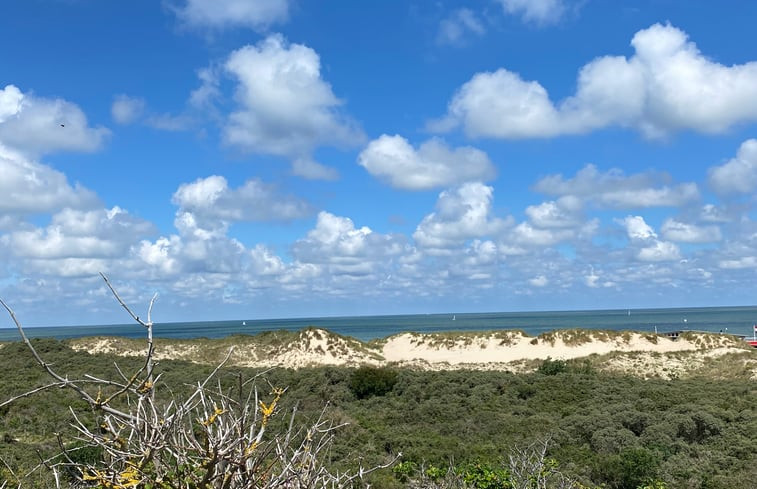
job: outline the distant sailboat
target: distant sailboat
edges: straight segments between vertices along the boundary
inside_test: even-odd
[[[246,321],[243,321],[242,324],[244,326],[246,326]]]
[[[456,316],[454,315],[453,314],[452,320],[455,321],[456,320]]]
[[[631,312],[629,308],[627,314],[629,317],[631,314]]]

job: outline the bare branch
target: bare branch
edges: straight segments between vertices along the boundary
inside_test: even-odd
[[[104,273],[100,272],[100,275],[112,293],[119,303],[135,321],[146,328],[152,325],[150,321],[149,322],[149,317],[153,304],[157,297],[157,294],[154,295],[149,307],[148,312],[148,322],[141,320],[129,307],[123,300],[115,289],[112,285],[107,277]]]

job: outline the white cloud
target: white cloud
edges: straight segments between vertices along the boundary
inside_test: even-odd
[[[298,263],[321,265],[326,266],[332,275],[365,276],[372,274],[379,268],[386,266],[386,259],[401,254],[404,249],[404,238],[397,236],[379,234],[364,226],[357,229],[351,219],[334,215],[323,210],[318,216],[315,228],[308,232],[306,237],[297,241],[292,248],[292,253]]]
[[[20,257],[39,259],[65,259],[70,258],[93,259],[118,257],[126,253],[130,245],[145,235],[154,231],[152,225],[142,220],[133,217],[118,207],[110,209],[84,211],[65,209],[55,214],[50,225],[43,229],[23,230],[10,233],[8,238],[15,255]]]
[[[539,275],[528,280],[529,284],[535,287],[544,287],[548,285],[549,281],[547,277],[543,275]]]
[[[709,182],[712,187],[717,193],[725,195],[732,193],[747,193],[757,191],[757,139],[749,139],[742,143],[735,157],[723,165],[714,167],[709,170]]]
[[[488,157],[483,151],[468,146],[451,149],[440,138],[433,138],[421,144],[416,151],[407,140],[399,135],[391,136],[385,134],[370,142],[359,156],[358,161],[368,172],[395,187],[407,190],[426,190],[476,180],[488,180],[494,178],[496,171]]]
[[[550,24],[558,22],[562,17],[566,10],[566,6],[564,0],[498,0],[507,14],[516,15],[520,15],[525,22],[532,22],[538,24]]]
[[[619,222],[624,226],[633,247],[637,248],[636,258],[641,261],[648,262],[655,262],[677,260],[682,258],[678,246],[670,242],[659,240],[656,232],[645,221],[642,216],[628,216]]]
[[[504,229],[511,222],[492,216],[493,188],[478,182],[471,182],[440,193],[436,206],[436,211],[424,217],[422,221],[417,227],[413,235],[414,240],[422,247],[443,249],[457,246],[470,239],[495,235]]]
[[[674,219],[667,219],[663,224],[661,228],[662,236],[666,239],[671,241],[691,243],[708,243],[720,241],[723,238],[719,227],[715,226],[700,226],[688,223],[681,222]]]
[[[272,251],[262,244],[258,244],[249,252],[251,259],[251,269],[255,276],[277,276],[286,271],[287,267],[281,258]]]
[[[191,223],[184,222],[183,226],[179,225],[180,235],[161,236],[153,242],[144,240],[131,250],[138,262],[130,266],[140,276],[147,276],[157,279],[173,279],[188,274],[194,274],[198,277],[223,275],[228,282],[243,271],[246,255],[245,247],[238,241],[225,235],[222,231],[209,233],[191,226]]]
[[[654,231],[645,221],[642,216],[628,216],[620,221],[625,227],[628,237],[632,240],[645,240],[657,238],[657,234]]]
[[[468,34],[479,36],[483,35],[486,31],[484,24],[473,11],[467,8],[462,8],[454,11],[447,17],[440,22],[437,38],[438,44],[447,44],[454,45],[463,43]]]
[[[594,165],[587,165],[572,178],[566,179],[560,174],[547,176],[539,180],[534,187],[536,191],[550,195],[576,197],[592,202],[601,207],[620,208],[677,207],[699,199],[698,186],[694,183],[685,183],[674,186],[670,186],[666,184],[670,179],[668,175],[649,172],[626,176],[620,169],[612,169],[602,174]]]
[[[201,293],[203,280],[209,280],[214,287],[225,282],[241,288],[263,286],[258,275],[275,276],[277,268],[272,265],[277,260],[285,272],[288,268],[261,244],[250,250],[238,240],[228,235],[231,223],[243,221],[276,221],[297,219],[311,215],[313,211],[309,204],[294,197],[280,194],[276,187],[254,179],[249,180],[239,187],[231,189],[223,176],[213,175],[190,183],[182,184],[173,195],[172,202],[179,207],[174,222],[178,234],[162,236],[154,241],[144,240],[133,248],[132,253],[136,263],[131,267],[154,278],[171,279],[188,274],[192,274],[194,286],[182,291],[188,294]],[[221,300],[236,300],[227,291]]]
[[[478,73],[460,88],[449,104],[447,117],[429,123],[429,129],[438,132],[445,132],[462,124],[468,136],[516,139],[520,138],[553,136],[558,132],[559,115],[549,100],[545,89],[538,82],[525,82],[515,73],[500,69],[493,73]]]
[[[7,85],[0,93],[0,143],[28,154],[38,155],[55,151],[93,151],[98,149],[111,132],[102,127],[93,128],[89,127],[85,114],[74,104],[61,99],[49,99],[23,93],[13,85]]]
[[[176,10],[180,19],[193,26],[217,28],[238,27],[245,27],[257,30],[266,30],[271,24],[282,23],[288,19],[289,11],[289,0],[186,0],[186,4]]]
[[[0,201],[0,213],[17,214],[35,214],[53,212],[65,207],[80,209],[91,208],[99,204],[99,200],[94,193],[78,184],[71,185],[64,174],[45,165],[31,160],[14,151],[0,145],[0,193],[3,197]]]
[[[551,246],[563,241],[573,238],[576,235],[572,229],[545,229],[537,228],[526,222],[522,222],[513,228],[512,233],[508,238],[508,240],[521,245],[542,247],[547,246]]]
[[[640,261],[651,262],[655,262],[677,260],[681,258],[680,250],[675,244],[663,241],[654,241],[651,245],[641,248],[636,256]]]
[[[581,200],[575,196],[571,195],[566,195],[555,201],[542,202],[542,204],[529,206],[525,209],[525,213],[534,225],[541,228],[557,228],[574,227],[580,224],[580,218],[579,214],[583,206]]]
[[[267,184],[257,179],[252,179],[235,189],[229,188],[227,180],[222,176],[215,175],[205,178],[201,178],[193,182],[180,185],[171,201],[180,207],[180,213],[184,211],[192,213],[198,221],[273,221],[299,219],[310,215],[314,212],[309,204],[292,196],[280,194],[275,186]]]
[[[114,100],[111,106],[111,115],[115,122],[126,125],[136,122],[142,115],[146,106],[144,99],[137,97],[133,97],[121,94],[114,97]]]
[[[7,85],[4,89],[0,91],[0,125],[8,119],[17,115],[22,109],[22,103],[24,99],[24,96],[18,88],[13,85]]]
[[[239,106],[229,117],[223,131],[225,143],[253,153],[267,153],[307,161],[316,147],[322,145],[350,145],[360,143],[364,137],[359,128],[338,110],[343,103],[335,96],[329,84],[321,78],[319,56],[314,50],[304,45],[287,43],[282,36],[272,35],[254,46],[246,46],[232,53],[225,64],[225,70],[238,81],[235,97]]]
[[[169,275],[176,275],[181,271],[181,267],[178,253],[181,249],[181,237],[174,235],[170,237],[160,237],[153,243],[146,241],[142,241],[136,250],[137,256],[146,264],[157,268],[162,274]]]
[[[457,91],[449,104],[447,116],[428,125],[433,131],[446,131],[461,125],[469,136],[511,139],[550,137],[565,134],[579,134],[610,126],[633,127],[649,138],[663,137],[676,130],[693,130],[708,133],[720,133],[737,124],[757,120],[757,61],[727,67],[705,57],[683,31],[669,25],[656,24],[635,34],[631,42],[636,54],[630,57],[608,56],[597,58],[580,69],[576,94],[556,104],[551,101],[546,89],[536,81],[526,81],[518,74],[502,68],[493,72],[477,73]],[[542,3],[527,2],[534,6]]]

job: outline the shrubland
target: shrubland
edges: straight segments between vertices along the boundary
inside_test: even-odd
[[[366,349],[364,365],[259,369],[228,362],[240,337],[211,342],[212,358],[217,358],[219,348],[230,347],[222,361],[208,364],[199,342],[195,359],[185,351],[181,358],[156,361],[149,308],[147,321],[140,320],[111,288],[117,300],[148,333],[143,356],[117,356],[118,351],[92,353],[71,349],[71,342],[46,339],[28,340],[10,308],[4,302],[24,341],[0,346],[0,487],[195,488],[345,488],[355,487],[453,489],[674,489],[753,489],[757,474],[757,391],[746,351],[729,356],[742,366],[729,372],[721,355],[714,375],[701,367],[686,378],[644,378],[599,370],[596,358],[564,360],[547,358],[525,373],[458,369],[430,371],[387,365]],[[272,357],[305,338],[324,354],[354,347],[350,338],[322,337],[320,330],[306,330],[295,340],[268,332],[262,339]],[[593,341],[578,330],[571,342]]]
[[[336,367],[260,370],[235,367],[223,368],[216,374],[222,391],[235,388],[240,379],[265,378],[265,385],[287,387],[278,404],[282,413],[290,413],[296,405],[298,422],[309,426],[325,415],[335,425],[345,425],[335,432],[329,452],[323,452],[324,462],[334,470],[356,471],[359,464],[367,467],[383,464],[402,452],[399,468],[376,471],[365,478],[377,488],[404,488],[424,478],[447,476],[449,466],[467,473],[470,485],[476,471],[495,480],[514,447],[525,447],[539,440],[549,440],[546,455],[564,474],[590,487],[633,488],[663,480],[668,488],[753,489],[757,473],[757,384],[747,378],[700,377],[674,380],[649,379],[598,372],[584,362],[549,360],[533,373],[521,374],[467,370],[433,371],[368,367],[360,369]],[[97,415],[72,391],[58,388],[20,399],[0,409],[0,456],[5,464],[0,474],[22,474],[60,451],[56,433],[69,442],[75,436],[69,406],[93,423]],[[46,361],[73,379],[91,375],[101,377],[116,375],[115,362],[122,371],[135,371],[142,367],[141,358],[76,352],[60,341],[42,339],[31,341]],[[0,367],[0,398],[6,399],[49,381],[28,350],[21,342],[3,345]],[[186,361],[163,360],[156,368],[161,374],[155,393],[160,399],[185,398],[215,367]],[[30,487],[49,487],[51,474],[45,470],[36,470],[23,481]],[[271,418],[270,431],[286,432],[289,417]],[[97,453],[81,450],[82,457],[97,457]]]

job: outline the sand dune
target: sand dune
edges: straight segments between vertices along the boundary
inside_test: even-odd
[[[471,369],[525,371],[534,369],[541,360],[548,358],[565,360],[589,357],[600,369],[624,372],[645,376],[674,377],[703,368],[708,359],[734,354],[738,359],[740,369],[749,369],[757,379],[757,353],[732,336],[701,333],[688,333],[675,340],[649,333],[584,330],[563,330],[532,337],[518,331],[498,331],[478,333],[458,333],[426,334],[404,333],[377,341],[366,343],[319,329],[312,328],[295,333],[275,332],[254,336],[238,336],[217,340],[156,340],[155,357],[159,359],[178,359],[202,363],[217,363],[224,358],[230,347],[235,347],[229,363],[240,366],[299,368],[324,365],[352,366],[367,365],[395,365],[401,367],[436,370],[447,369]],[[116,338],[100,337],[69,340],[69,344],[76,350],[132,356],[145,355],[144,341]]]

